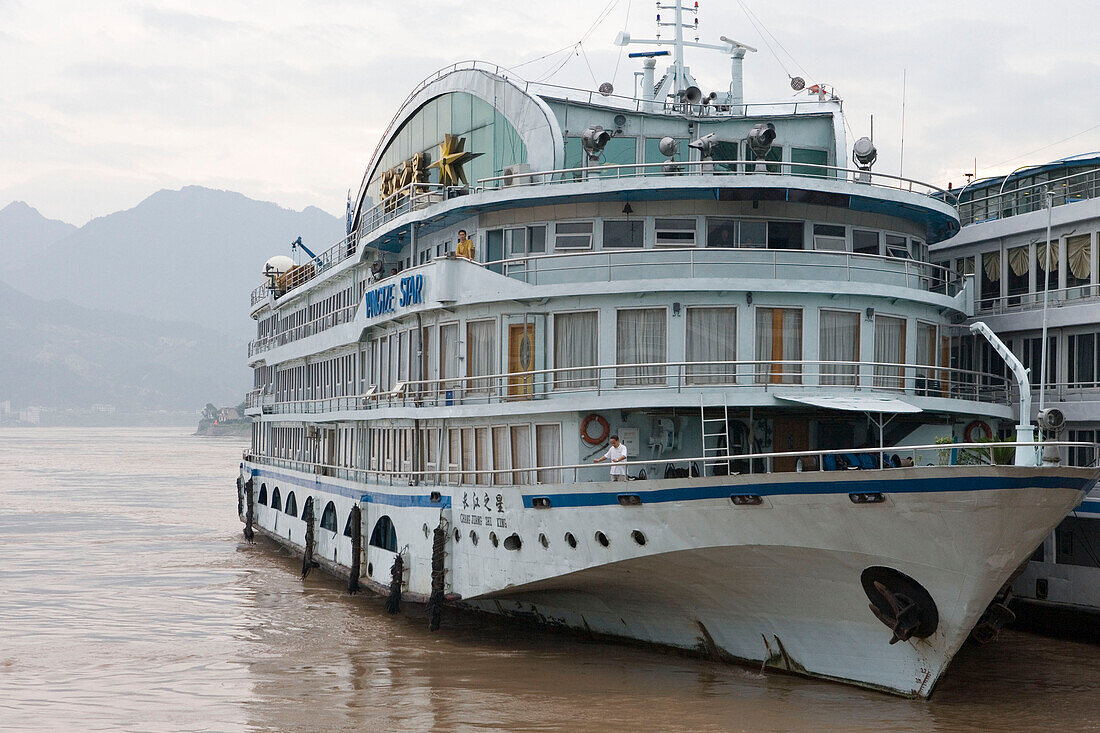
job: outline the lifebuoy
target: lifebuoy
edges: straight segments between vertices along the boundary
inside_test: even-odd
[[[582,421],[580,429],[580,435],[583,441],[593,446],[602,444],[608,437],[610,433],[610,426],[606,419],[599,415],[595,414],[590,414]],[[588,428],[593,422],[598,423],[601,431],[599,435],[595,437],[591,436],[588,432]]]
[[[984,432],[984,436],[979,436],[988,439],[992,439],[993,435],[992,430],[989,424],[980,420],[975,420],[968,424],[964,431],[964,440],[968,443],[980,442],[974,435],[979,430]]]

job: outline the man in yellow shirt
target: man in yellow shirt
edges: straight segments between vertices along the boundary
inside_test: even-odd
[[[458,239],[456,251],[457,256],[473,261],[475,254],[474,245],[473,241],[467,238],[467,233],[464,229],[458,231]]]

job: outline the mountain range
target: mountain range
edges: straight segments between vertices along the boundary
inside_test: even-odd
[[[232,192],[191,186],[178,190],[160,190],[132,208],[95,219],[80,227],[46,218],[25,202],[14,202],[0,210],[0,392],[0,401],[58,409],[109,403],[125,411],[201,409],[205,403],[236,404],[250,386],[249,372],[245,364],[246,345],[255,328],[248,315],[249,292],[260,283],[263,264],[272,254],[289,254],[289,243],[299,236],[318,253],[343,237],[343,220],[314,207],[293,211]]]

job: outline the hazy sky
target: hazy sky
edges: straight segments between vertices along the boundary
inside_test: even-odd
[[[631,90],[636,65],[610,43],[624,23],[637,38],[653,34],[655,5],[652,0],[519,2],[515,0],[366,2],[197,0],[156,2],[116,0],[0,0],[0,205],[22,198],[48,216],[76,223],[134,205],[157,189],[194,184],[230,189],[296,209],[312,204],[342,214],[347,189],[357,187],[371,153],[399,103],[419,80],[452,61],[477,58],[512,66],[567,46],[588,34],[583,55],[566,52],[518,68],[526,78],[538,78],[563,63],[552,82],[588,88],[612,78],[618,91]],[[903,70],[907,70],[904,175],[939,184],[961,184],[977,159],[978,175],[1003,174],[1018,166],[1100,149],[1099,43],[1100,3],[1089,0],[967,1],[700,0],[701,40],[715,42],[722,34],[760,48],[744,62],[747,102],[790,98],[787,73],[834,85],[843,98],[853,136],[869,133],[868,115],[874,113],[879,172],[899,172]],[[706,92],[728,87],[728,58],[712,52],[689,52],[688,62]],[[774,56],[743,8],[748,7],[773,35]],[[610,7],[601,25],[592,24]]]

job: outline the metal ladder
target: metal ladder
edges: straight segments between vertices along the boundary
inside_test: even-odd
[[[706,417],[706,407],[703,395],[700,395],[700,406],[703,465],[702,475],[707,475],[707,467],[726,462],[722,460],[707,460],[708,456],[724,456],[729,454],[728,413],[728,404],[724,395],[721,407],[722,411],[722,417]],[[716,429],[715,423],[720,423],[720,429]],[[713,443],[707,444],[709,439],[713,439]],[[716,410],[718,406],[714,406]]]

